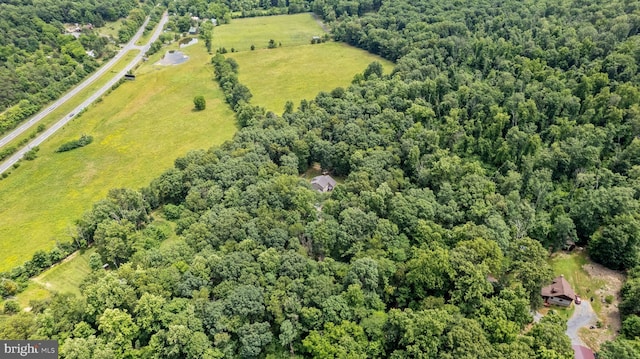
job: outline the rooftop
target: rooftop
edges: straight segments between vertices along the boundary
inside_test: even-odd
[[[575,293],[571,287],[571,286],[566,280],[563,275],[557,277],[553,280],[551,285],[541,288],[541,295],[545,297],[550,297],[565,296],[571,298],[572,300],[575,299]]]

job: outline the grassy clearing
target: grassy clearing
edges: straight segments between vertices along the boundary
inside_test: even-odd
[[[52,267],[33,279],[25,290],[17,295],[16,299],[22,308],[29,307],[31,302],[35,300],[42,300],[50,297],[52,293],[56,292],[61,293],[71,293],[76,295],[80,295],[79,286],[90,272],[90,268],[88,263],[89,257],[96,249],[91,248],[82,253],[78,252],[63,262]]]
[[[310,45],[313,36],[321,36],[324,32],[310,13],[303,14],[234,19],[230,24],[216,27],[214,31],[213,48],[225,47],[229,52],[233,47],[237,52],[225,55],[235,59],[240,66],[239,81],[250,88],[253,95],[252,103],[278,113],[282,112],[287,101],[298,103],[303,99],[312,99],[321,91],[329,91],[335,88],[348,86],[356,73],[361,73],[371,61],[378,61],[382,63],[386,72],[392,70],[393,64],[367,52],[341,43],[328,42],[322,44]],[[266,48],[270,39],[283,46],[272,49]],[[249,51],[252,44],[256,47],[256,51]]]
[[[79,105],[93,93],[114,77],[118,73],[136,56],[139,50],[133,50],[128,52],[117,62],[113,65],[109,71],[88,86],[82,93],[78,94],[65,103],[46,115],[37,125],[41,124],[47,127],[58,121],[66,115],[73,109]],[[36,132],[37,124],[24,134],[18,137],[5,146],[14,146],[24,139],[29,137]],[[52,104],[49,104],[42,107],[44,110]]]
[[[95,248],[90,248],[82,253],[78,252],[61,263],[44,272],[33,280],[36,284],[42,286],[50,292],[69,293],[80,295],[79,286],[86,277],[91,271],[89,264],[89,256],[95,252]]]
[[[337,87],[348,87],[355,74],[363,72],[371,62],[376,61],[382,63],[386,73],[390,72],[393,67],[392,63],[367,52],[342,43],[326,42],[326,43],[285,48],[267,49],[229,54],[226,55],[233,58],[239,63],[239,81],[249,87],[253,95],[252,104],[262,106],[271,111],[278,113],[283,113],[285,103],[290,100],[296,105],[303,99],[313,99],[320,91],[330,91]]]
[[[552,258],[550,262],[555,275],[564,275],[567,280],[571,285],[577,295],[581,296],[584,300],[588,300],[598,290],[604,287],[606,284],[604,280],[592,277],[584,270],[583,266],[587,264],[591,263],[584,252],[577,252],[572,254],[560,253],[556,253]],[[602,306],[602,302],[595,300],[591,303],[595,313],[600,313]]]
[[[283,47],[295,46],[309,44],[313,36],[322,36],[324,33],[322,29],[313,18],[310,13],[304,13],[302,14],[271,16],[237,19],[233,19],[231,23],[216,27],[214,33],[212,46],[213,50],[224,46],[230,52],[232,47],[237,51],[249,51],[251,46],[254,45],[256,49],[263,49],[267,48],[270,38],[274,40],[276,44],[281,43]]]
[[[123,23],[124,19],[120,19],[118,20],[113,22],[109,22],[105,23],[105,25],[97,29],[97,30],[101,35],[105,36],[112,37],[117,40],[118,38],[118,33],[119,29],[123,26]]]
[[[38,249],[50,249],[57,240],[67,241],[72,230],[74,221],[96,201],[104,197],[109,189],[119,187],[140,188],[171,166],[174,160],[191,149],[208,148],[231,138],[236,130],[233,114],[213,78],[213,70],[209,63],[210,58],[202,44],[183,49],[190,58],[186,63],[175,66],[158,66],[153,64],[163,55],[157,54],[136,71],[137,79],[126,83],[66,126],[42,146],[35,161],[25,162],[6,179],[0,182],[0,271],[8,270],[28,259]],[[76,138],[83,134],[94,136],[94,142],[88,146],[65,153],[53,153],[63,143]],[[200,112],[193,112],[193,97],[204,94],[208,108]]]

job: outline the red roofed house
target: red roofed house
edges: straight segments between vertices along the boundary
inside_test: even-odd
[[[572,347],[574,351],[575,356],[575,359],[596,359],[592,350],[584,346],[578,345],[573,345]]]
[[[566,280],[563,275],[561,275],[553,280],[551,285],[541,288],[541,294],[544,300],[545,304],[551,304],[568,307],[574,300],[576,296],[573,290],[570,285]]]

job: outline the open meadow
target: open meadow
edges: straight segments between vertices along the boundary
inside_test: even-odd
[[[231,138],[236,130],[234,117],[215,81],[205,48],[199,44],[182,49],[190,59],[180,65],[170,66],[153,65],[163,54],[156,54],[136,71],[137,79],[122,85],[69,124],[39,148],[37,160],[24,162],[8,177],[0,182],[0,249],[0,271],[8,270],[29,259],[37,249],[49,250],[57,241],[69,241],[76,220],[98,200],[104,197],[109,189],[120,187],[138,188],[144,186],[173,164],[174,160],[191,149],[208,148]],[[79,138],[82,134],[93,135],[94,142],[85,147],[63,153],[53,153],[61,144]],[[202,112],[193,112],[193,98],[197,95],[205,95],[208,107]]]
[[[255,45],[255,49],[262,49],[267,48],[270,40],[284,47],[296,46],[306,44],[310,44],[311,39],[315,36],[321,36],[325,33],[310,13],[304,13],[292,15],[264,16],[251,18],[233,19],[230,24],[215,27],[213,33],[212,46],[213,50],[224,47],[230,52],[232,48],[237,52],[250,51],[251,45]]]
[[[310,13],[303,14],[234,19],[230,24],[216,27],[214,31],[213,49],[223,48],[230,52],[232,48],[237,52],[224,54],[235,59],[239,65],[239,81],[247,86],[253,94],[252,104],[261,106],[276,113],[282,113],[286,102],[291,101],[296,105],[303,99],[313,99],[321,91],[330,91],[337,87],[348,87],[355,74],[363,72],[372,61],[379,61],[383,66],[385,73],[389,73],[393,67],[393,63],[362,50],[343,43],[329,42],[311,45],[311,41],[314,36],[321,36],[325,33]],[[271,49],[267,48],[270,39],[281,45]],[[251,44],[255,45],[255,51],[250,50]]]
[[[226,55],[235,59],[239,65],[239,81],[247,86],[253,94],[252,104],[264,107],[268,110],[279,114],[283,112],[285,103],[290,100],[296,105],[303,99],[311,100],[321,91],[330,91],[337,87],[348,87],[355,74],[363,72],[371,62],[377,61],[383,64],[384,73],[389,73],[393,67],[392,63],[377,56],[343,43],[331,42],[312,45],[308,44],[294,47],[267,49],[230,54]]]

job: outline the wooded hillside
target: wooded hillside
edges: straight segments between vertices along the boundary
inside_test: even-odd
[[[317,0],[309,6],[332,22],[334,37],[396,61],[395,71],[386,76],[376,62],[357,75],[350,88],[338,88],[286,109],[281,117],[250,105],[250,90],[237,81],[237,63],[215,56],[216,75],[243,126],[233,140],[219,148],[190,152],[142,191],[115,189],[78,222],[77,244],[97,246],[93,273],[82,289],[85,298],[60,297],[6,320],[0,336],[57,338],[62,342],[61,357],[221,358],[298,357],[339,358],[574,358],[563,318],[551,314],[529,328],[531,306],[540,305],[540,290],[553,276],[546,258],[570,239],[587,247],[592,258],[614,269],[633,269],[622,294],[623,331],[618,339],[602,348],[602,358],[637,358],[640,352],[638,305],[640,150],[640,85],[636,67],[640,51],[640,8],[627,2],[442,1],[341,2]],[[334,190],[324,195],[314,190],[301,174],[316,164],[339,180]],[[160,215],[174,223],[177,239],[162,229],[153,222]],[[107,261],[113,270],[99,269]]]

